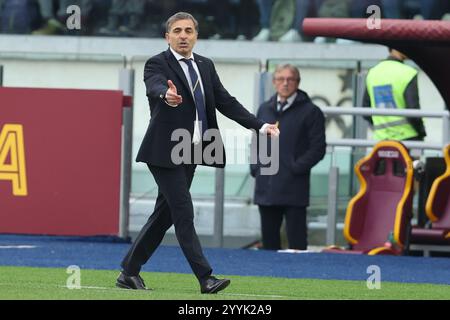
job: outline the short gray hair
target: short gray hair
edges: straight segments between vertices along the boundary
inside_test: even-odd
[[[290,70],[294,75],[299,82],[300,82],[301,78],[299,69],[295,66],[291,64],[283,64],[281,65],[277,65],[277,66],[273,74],[274,79],[275,77],[275,75],[280,72],[286,69]]]
[[[195,28],[196,31],[199,32],[199,25],[197,20],[190,14],[186,12],[178,12],[169,18],[166,23],[166,32],[169,33],[172,26],[176,21],[185,20],[192,20],[194,24]]]

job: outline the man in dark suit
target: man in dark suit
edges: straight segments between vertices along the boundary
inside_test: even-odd
[[[227,287],[231,281],[227,279],[217,279],[212,274],[212,269],[204,255],[193,224],[194,214],[192,200],[189,190],[197,164],[219,167],[225,167],[224,152],[216,152],[216,157],[212,163],[204,161],[203,157],[198,161],[193,161],[192,157],[180,164],[173,151],[179,143],[172,141],[174,130],[183,129],[190,137],[189,145],[194,152],[204,150],[208,143],[219,143],[223,151],[220,135],[216,136],[217,142],[207,138],[209,131],[218,130],[216,108],[224,115],[249,129],[253,129],[269,135],[278,136],[279,131],[276,125],[266,124],[247,111],[237,100],[228,93],[221,83],[213,63],[210,59],[192,53],[198,34],[198,24],[194,17],[188,13],[180,12],[169,18],[166,25],[166,39],[169,45],[169,49],[149,59],[145,64],[144,79],[150,106],[151,120],[137,156],[137,161],[146,163],[154,177],[159,189],[154,211],[144,226],[122,262],[122,271],[118,277],[116,285],[122,288],[133,289],[147,289],[139,273],[141,268],[149,259],[161,242],[167,230],[174,224],[177,239],[183,252],[200,284],[201,293],[215,293]],[[189,153],[191,149],[183,151]]]
[[[281,250],[280,230],[284,216],[286,220],[286,232],[290,249],[307,250],[307,221],[306,216],[310,193],[310,170],[325,156],[326,146],[324,116],[321,110],[313,104],[306,92],[298,89],[300,82],[300,73],[295,66],[287,64],[278,66],[274,74],[273,83],[277,93],[269,100],[261,105],[256,116],[263,121],[271,123],[278,122],[281,133],[279,140],[279,169],[277,175],[261,175],[261,165],[255,164],[251,165],[251,175],[256,178],[254,198],[254,203],[258,205],[260,213],[263,248],[269,250]]]

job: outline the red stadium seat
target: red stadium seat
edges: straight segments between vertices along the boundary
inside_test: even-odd
[[[411,235],[411,244],[438,245],[450,245],[450,144],[444,148],[444,156],[446,164],[446,171],[433,182],[426,204],[426,213],[430,221],[429,228],[413,227]]]
[[[403,253],[408,236],[409,225],[412,214],[413,184],[413,164],[407,148],[401,143],[396,141],[383,141],[376,144],[371,154],[359,161],[354,168],[360,183],[360,190],[351,200],[347,208],[344,230],[344,235],[349,244],[349,249],[345,250],[334,246],[327,248],[322,252],[343,253],[352,253],[374,255],[383,254],[398,255]]]

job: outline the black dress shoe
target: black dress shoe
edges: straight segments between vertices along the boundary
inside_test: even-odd
[[[149,290],[151,289],[147,289],[143,280],[140,276],[141,275],[135,276],[128,276],[121,272],[116,282],[116,286],[120,288],[126,289],[143,290]]]
[[[214,294],[224,289],[230,284],[230,280],[228,279],[218,279],[213,276],[209,276],[206,280],[202,281],[201,286],[201,293],[204,294]]]

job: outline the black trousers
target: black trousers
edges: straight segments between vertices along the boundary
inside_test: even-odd
[[[184,165],[174,168],[163,168],[148,165],[149,168],[154,177],[159,189],[154,211],[140,232],[121,264],[124,272],[129,275],[136,275],[140,273],[141,268],[149,259],[160,244],[166,232],[173,224],[178,242],[196,277],[200,281],[211,274],[212,270],[202,251],[200,243],[194,227],[194,211],[191,196],[189,191],[196,167],[195,165]]]
[[[278,206],[259,206],[259,208],[261,219],[261,227],[263,248],[267,250],[277,250],[281,249],[280,231],[284,215],[286,218],[286,230],[289,247],[290,249],[305,250],[307,249],[307,230],[306,207]]]

